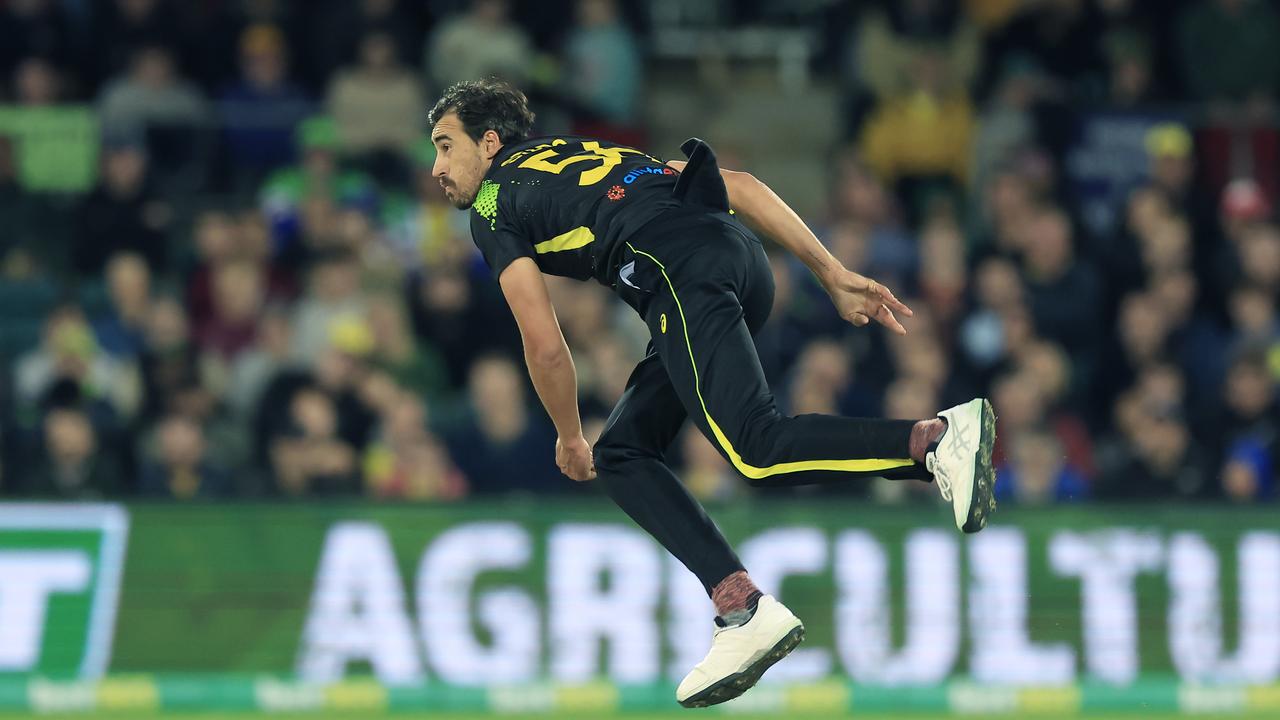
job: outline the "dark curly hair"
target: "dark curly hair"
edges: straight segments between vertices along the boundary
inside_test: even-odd
[[[505,145],[524,140],[530,135],[535,116],[528,106],[527,99],[523,92],[507,83],[496,79],[474,81],[462,81],[454,84],[447,89],[428,114],[428,125],[433,126],[449,111],[455,112],[468,135],[478,142],[487,130],[494,130]]]

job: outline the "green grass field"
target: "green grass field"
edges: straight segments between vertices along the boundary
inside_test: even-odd
[[[380,713],[376,714],[300,712],[274,714],[238,713],[139,714],[131,712],[32,715],[0,714],[0,720],[87,720],[99,718],[107,720],[265,720],[284,717],[293,720],[478,720],[484,718],[501,718],[505,720],[564,720],[564,715],[474,714],[434,714]],[[1234,720],[1259,719],[1269,716],[1263,713],[1241,714],[1201,714],[1151,713],[1139,711],[1125,714],[1121,713],[1065,715],[1034,714],[1026,715],[1011,714],[982,716],[988,718],[1008,718],[1012,720],[1179,720],[1185,718],[1200,720]],[[624,720],[671,720],[675,718],[702,718],[727,717],[736,720],[779,720],[780,715],[745,714],[693,710],[656,714],[633,714],[623,713],[607,716]],[[799,714],[792,716],[798,720],[950,720],[966,716],[908,713],[888,715],[855,713],[844,715]],[[567,717],[590,717],[586,715],[572,715]]]
[[[273,717],[284,717],[289,720],[480,720],[489,717],[501,717],[505,720],[562,720],[578,716],[583,720],[599,720],[594,715],[568,715],[398,714],[352,714],[348,712],[282,712],[272,715],[255,712],[190,712],[186,714],[137,714],[133,712],[82,712],[68,715],[18,715],[0,714],[0,720],[83,720],[158,720],[162,719],[193,720],[267,720]],[[983,715],[992,719],[1006,717],[1010,720],[1178,720],[1193,717],[1197,720],[1232,720],[1261,719],[1267,715],[1262,713],[1225,715],[1182,715],[1163,712],[1134,712],[1119,714],[1050,715]],[[695,719],[721,716],[739,720],[779,720],[781,715],[750,715],[719,711],[692,710],[665,712],[658,714],[620,714],[607,716],[625,720],[671,720],[681,716]],[[859,714],[839,715],[797,714],[791,716],[798,720],[953,720],[964,715],[932,715],[904,712],[894,715],[867,715]]]

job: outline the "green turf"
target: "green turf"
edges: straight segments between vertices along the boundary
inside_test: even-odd
[[[599,716],[582,714],[568,715],[448,714],[410,714],[399,712],[384,714],[354,714],[346,712],[280,712],[271,715],[260,712],[175,712],[171,714],[138,714],[134,712],[80,712],[69,715],[20,715],[0,714],[0,720],[155,720],[166,719],[189,720],[266,720],[273,719],[296,720],[479,720],[494,716],[504,720],[600,720]],[[1029,714],[983,715],[983,720],[1223,720],[1260,720],[1268,715],[1262,713],[1223,715],[1180,715],[1173,712],[1133,712],[1128,714],[1111,714],[1053,715]],[[605,716],[620,720],[675,720],[681,717],[694,720],[718,717],[735,720],[779,720],[781,715],[750,715],[710,710],[675,710],[659,714],[630,714],[626,712]],[[797,714],[790,716],[797,720],[955,720],[973,716],[916,714],[912,711],[893,715],[871,715],[855,714],[839,715]]]
[[[290,720],[480,720],[484,718],[500,718],[504,720],[565,720],[573,718],[600,720],[595,716],[582,714],[572,715],[462,714],[357,713],[295,712],[273,714],[251,713],[198,713],[140,714],[133,712],[83,713],[54,715],[0,714],[0,720],[94,720],[207,720],[267,720],[275,718]],[[1226,720],[1262,720],[1266,713],[1211,714],[1189,714],[1134,712],[1099,714],[1086,713],[1078,715],[1018,714],[986,715],[982,718],[1017,720]],[[620,713],[606,716],[620,720],[660,720],[729,718],[733,720],[779,720],[780,715],[743,714],[704,710],[692,710],[655,714]],[[954,720],[971,716],[920,713],[823,715],[802,713],[791,716],[797,720]]]

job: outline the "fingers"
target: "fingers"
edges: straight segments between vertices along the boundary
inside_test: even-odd
[[[596,475],[596,471],[593,463],[589,457],[580,460],[574,459],[566,459],[562,461],[558,461],[557,465],[562,474],[577,482],[584,482],[595,479]]]
[[[907,331],[900,323],[887,306],[882,304],[880,310],[877,314],[877,320],[883,325],[899,335],[906,335]]]
[[[895,311],[900,312],[907,317],[913,317],[914,313],[910,308],[899,300],[886,288],[881,287],[882,291],[881,298],[888,308]]]
[[[914,314],[912,310],[898,299],[894,295],[889,289],[873,280],[869,280],[868,293],[878,299],[891,310],[900,312],[907,317],[912,317]]]

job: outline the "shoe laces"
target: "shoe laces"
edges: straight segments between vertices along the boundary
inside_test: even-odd
[[[935,482],[943,499],[948,502],[952,502],[952,482],[947,473],[946,466],[937,459],[936,454],[930,453],[926,458],[926,469],[933,474]]]

